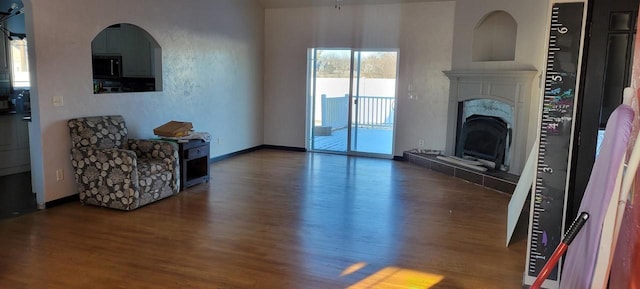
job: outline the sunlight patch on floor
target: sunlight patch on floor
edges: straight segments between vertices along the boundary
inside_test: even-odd
[[[363,262],[358,262],[360,263],[356,263],[348,267],[342,272],[340,276],[342,277],[353,273],[367,266],[367,263]]]
[[[382,288],[393,288],[424,289],[430,288],[437,284],[444,279],[444,276],[395,267],[386,267],[360,281],[353,285],[346,289]],[[367,263],[361,262],[350,266],[342,272],[341,276],[349,275],[361,269],[367,265]]]

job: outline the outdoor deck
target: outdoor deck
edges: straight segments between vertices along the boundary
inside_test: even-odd
[[[391,97],[369,96],[358,96],[353,99],[357,105],[350,116],[350,99],[349,95],[329,97],[323,94],[318,105],[319,110],[316,114],[315,124],[317,128],[330,130],[329,136],[325,131],[317,134],[314,129],[312,150],[320,151],[347,152],[348,145],[349,117],[353,117],[353,126],[351,130],[351,152],[356,152],[389,155],[393,155],[393,124],[395,108],[395,99]]]
[[[381,154],[393,154],[392,150],[393,130],[390,128],[358,128],[357,130],[353,130],[353,134],[358,134],[352,138],[357,139],[357,143],[351,145],[354,147],[352,151]],[[347,152],[347,128],[342,129],[335,130],[328,136],[315,136],[313,140],[313,149],[315,150]]]

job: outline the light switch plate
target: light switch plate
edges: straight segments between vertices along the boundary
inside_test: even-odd
[[[63,96],[59,95],[55,95],[54,97],[53,95],[53,105],[57,107],[63,106],[64,105],[63,100]]]

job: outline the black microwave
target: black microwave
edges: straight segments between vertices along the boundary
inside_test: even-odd
[[[121,78],[122,74],[122,56],[95,56],[94,54],[92,63],[93,67],[93,79],[108,79]]]

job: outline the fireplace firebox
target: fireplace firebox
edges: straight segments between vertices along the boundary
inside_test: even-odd
[[[456,155],[460,157],[468,156],[489,161],[495,163],[497,168],[504,164],[505,160],[505,154],[507,150],[510,132],[507,122],[498,117],[485,115],[480,115],[474,114],[467,118],[461,128],[456,151]]]

